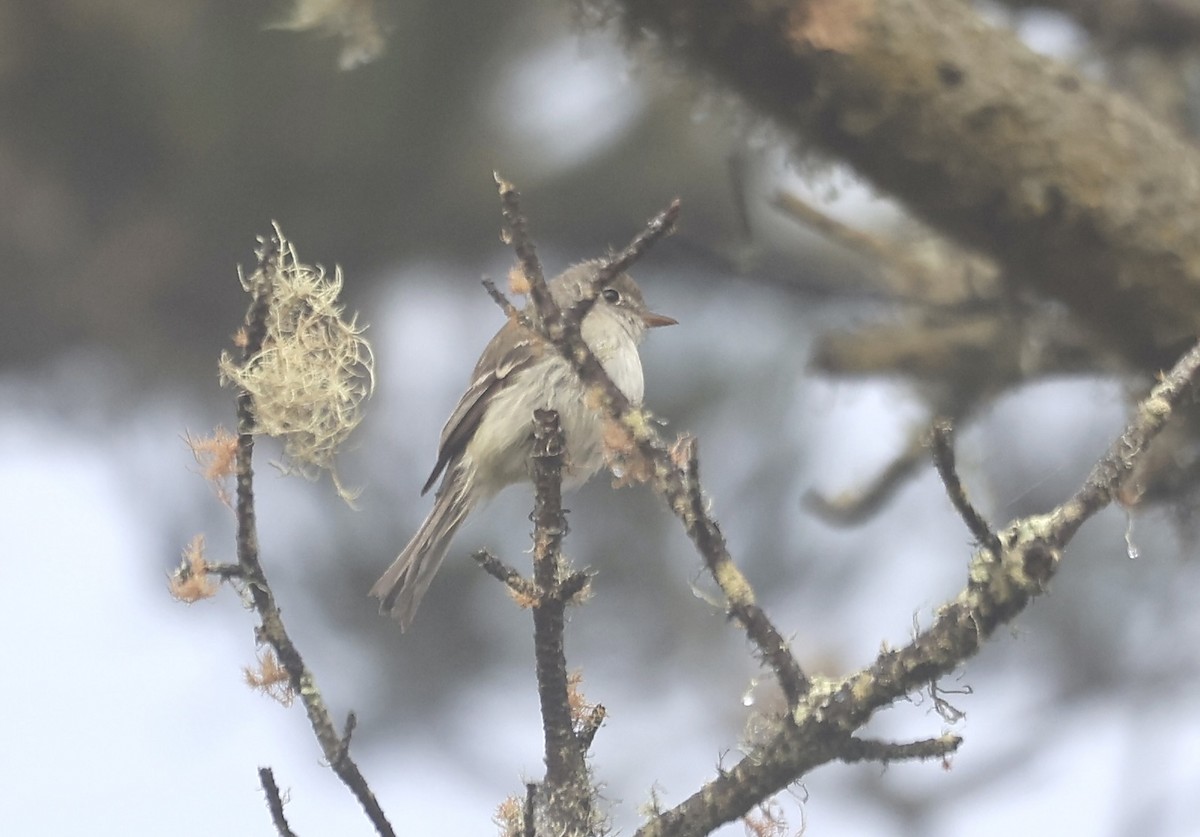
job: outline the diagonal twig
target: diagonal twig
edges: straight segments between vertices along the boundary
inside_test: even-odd
[[[998,556],[1001,552],[1002,546],[999,539],[982,515],[969,500],[956,469],[954,443],[953,426],[949,419],[939,418],[933,422],[931,434],[933,457],[936,468],[941,478],[948,497],[974,537],[977,543]]]
[[[521,312],[496,285],[490,278],[484,277],[480,282],[493,300],[501,309],[507,318],[514,319],[521,317]]]
[[[490,575],[503,583],[515,594],[525,601],[530,602],[536,601],[538,594],[538,589],[535,583],[524,577],[514,568],[484,548],[472,554],[472,558]]]
[[[284,810],[284,803],[279,789],[277,785],[271,768],[262,766],[259,770],[260,782],[266,796],[273,823],[280,837],[297,837],[288,824]]]
[[[960,736],[947,734],[938,737],[903,743],[896,743],[874,739],[848,738],[837,758],[847,763],[862,761],[877,761],[885,764],[896,761],[911,760],[945,759],[959,748],[963,740]]]

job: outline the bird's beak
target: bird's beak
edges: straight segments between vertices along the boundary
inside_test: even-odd
[[[678,321],[670,317],[652,312],[648,312],[642,315],[643,322],[647,328],[652,328],[663,327],[678,324]]]

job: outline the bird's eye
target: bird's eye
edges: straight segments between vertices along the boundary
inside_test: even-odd
[[[621,298],[620,292],[613,288],[607,288],[603,290],[602,294],[605,301],[611,304],[616,304]]]

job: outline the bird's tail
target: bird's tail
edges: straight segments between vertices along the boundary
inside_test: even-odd
[[[476,500],[471,491],[472,480],[461,460],[452,467],[437,494],[433,508],[417,532],[371,589],[369,594],[380,599],[380,612],[398,620],[402,631],[411,625],[421,600],[428,589],[448,550],[452,537],[468,515]]]

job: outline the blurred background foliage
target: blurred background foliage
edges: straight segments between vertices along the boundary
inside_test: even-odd
[[[232,519],[193,472],[180,434],[232,421],[232,394],[217,387],[216,360],[245,311],[235,266],[251,263],[254,238],[277,220],[305,260],[345,269],[347,304],[371,325],[380,383],[358,438],[339,466],[344,481],[364,488],[359,511],[344,507],[327,484],[276,479],[259,454],[262,554],[292,629],[334,707],[359,712],[358,748],[377,792],[407,833],[457,833],[445,818],[486,834],[491,807],[540,767],[529,621],[466,556],[484,544],[518,564],[527,546],[529,491],[510,490],[461,534],[410,635],[378,616],[364,593],[429,509],[417,492],[432,462],[439,428],[501,316],[477,282],[507,272],[492,170],[517,183],[549,271],[622,244],[674,196],[683,198],[683,228],[636,269],[650,302],[682,325],[652,336],[645,349],[649,405],[675,430],[698,433],[705,480],[734,552],[809,670],[836,675],[868,661],[882,641],[897,644],[961,583],[971,545],[921,455],[880,511],[855,528],[831,525],[804,499],[860,490],[899,457],[936,407],[963,415],[960,462],[975,498],[996,523],[1061,502],[1123,423],[1127,383],[1101,360],[1047,365],[1039,383],[994,374],[998,348],[957,360],[953,376],[812,374],[813,345],[868,322],[906,329],[910,312],[870,259],[808,232],[774,205],[777,189],[790,189],[852,225],[912,243],[930,239],[846,171],[787,145],[728,95],[618,38],[586,11],[550,2],[248,3],[229,0],[0,1],[0,251],[4,256],[0,379],[6,503],[4,628],[10,639],[41,620],[49,588],[62,615],[42,638],[73,670],[0,702],[39,729],[20,758],[36,763],[70,751],[79,729],[131,711],[126,689],[142,688],[186,716],[241,700],[238,667],[252,658],[248,619],[231,596],[187,610],[169,603],[160,580],[192,533],[205,530],[214,559],[231,548]],[[790,823],[824,834],[1196,833],[1180,793],[1200,781],[1190,707],[1197,686],[1194,545],[1158,511],[1132,524],[1116,511],[1077,538],[1053,592],[963,673],[951,701],[968,711],[967,744],[949,775],[931,765],[826,767],[783,803]],[[594,599],[571,619],[567,656],[611,718],[596,740],[595,763],[627,832],[654,787],[665,804],[684,798],[733,750],[757,706],[774,698],[742,639],[724,622],[681,531],[644,488],[613,491],[601,477],[573,497],[569,552],[597,572]],[[189,775],[218,797],[232,774],[247,785],[228,792],[237,833],[270,834],[252,779],[263,751],[235,740],[221,769],[198,764],[170,724],[146,721],[105,754],[151,789]],[[111,553],[80,554],[70,536],[89,519],[83,461],[96,468],[138,530]],[[229,636],[238,650],[146,682],[122,661],[130,649],[168,656],[167,635],[215,646]],[[986,11],[1067,60],[1102,59],[1065,17]],[[97,779],[98,818],[142,834],[136,807],[157,823],[156,803]],[[295,708],[290,735],[296,798],[321,799],[326,784]],[[933,736],[944,723],[921,701],[878,719],[880,734]],[[40,693],[103,683],[104,707],[58,712]],[[28,774],[30,800],[0,810],[26,834],[55,792]],[[126,610],[96,595],[97,576],[132,590]],[[38,665],[21,640],[8,640],[6,666]],[[211,834],[221,826],[215,812],[172,831]],[[79,640],[81,625],[107,625],[103,647]],[[969,281],[947,292],[952,299],[991,299]],[[241,724],[282,710],[251,701]],[[345,834],[353,809],[327,813]]]

